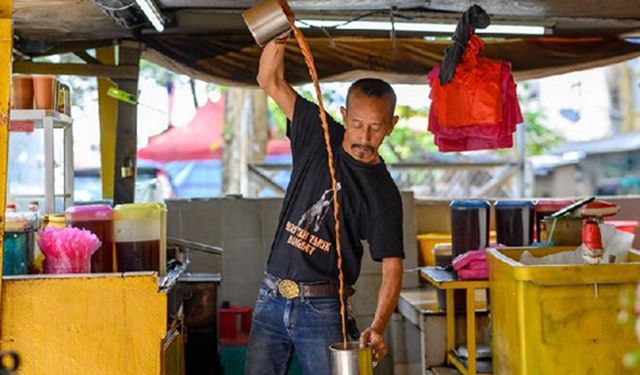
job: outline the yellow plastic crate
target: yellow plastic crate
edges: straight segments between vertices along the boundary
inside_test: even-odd
[[[418,264],[420,266],[434,266],[436,265],[434,252],[433,251],[436,245],[441,244],[452,244],[452,238],[450,233],[425,233],[423,234],[418,234],[417,239],[420,251],[419,255]],[[497,236],[495,231],[490,231],[490,242],[495,244]]]
[[[435,266],[435,258],[433,250],[436,245],[443,243],[450,244],[452,240],[450,233],[428,233],[416,235],[418,241],[420,252],[420,256],[418,262],[419,266]]]
[[[630,370],[623,366],[623,356],[639,346],[632,328],[617,321],[622,293],[633,293],[640,278],[640,253],[634,253],[630,258],[631,263],[593,266],[585,265],[545,265],[527,266],[518,262],[523,251],[532,249],[489,249],[489,258],[491,286],[490,290],[493,338],[493,366],[495,375],[602,374],[639,374],[639,369]],[[557,248],[534,249],[531,254],[539,256],[575,248]]]

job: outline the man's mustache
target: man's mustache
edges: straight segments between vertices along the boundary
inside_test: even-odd
[[[367,152],[373,152],[374,150],[374,148],[373,147],[369,145],[357,144],[353,144],[351,145],[352,149],[355,149]]]

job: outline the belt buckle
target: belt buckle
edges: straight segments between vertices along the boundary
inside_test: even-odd
[[[300,295],[300,290],[299,285],[294,281],[285,279],[278,282],[278,291],[284,298],[289,299],[294,299]]]

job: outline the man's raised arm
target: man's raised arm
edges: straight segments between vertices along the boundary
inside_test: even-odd
[[[264,48],[260,59],[259,70],[257,80],[259,85],[276,103],[285,114],[289,120],[292,120],[297,94],[285,79],[284,74],[284,66],[285,44],[287,35],[269,43]]]

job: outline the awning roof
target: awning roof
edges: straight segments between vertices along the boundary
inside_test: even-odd
[[[149,47],[144,57],[178,71],[212,81],[253,85],[259,49],[253,43],[240,14],[258,1],[254,0],[157,0],[164,14],[172,20],[165,33],[157,34],[144,23],[144,17],[136,6],[127,6],[132,0],[14,0],[14,15],[17,50],[28,56],[63,51],[81,50],[110,44],[119,39],[143,40]],[[635,0],[611,0],[604,2],[596,0],[480,0],[475,2],[487,10],[494,23],[543,25],[553,30],[553,34],[572,38],[598,35],[605,38],[587,42],[583,39],[569,41],[554,39],[517,39],[487,44],[487,56],[512,61],[515,71],[522,77],[543,76],[618,61],[637,56],[640,46],[616,40],[618,34],[640,29],[640,8]],[[326,79],[347,79],[374,72],[397,82],[413,82],[424,75],[440,57],[446,43],[429,42],[410,34],[399,33],[395,50],[386,33],[331,31],[336,47],[318,30],[310,30],[311,42],[320,73]],[[454,22],[470,3],[450,0],[289,0],[298,18],[348,19],[366,14],[368,19],[388,19],[389,10],[394,6],[399,14],[416,22]],[[293,82],[307,81],[306,72],[296,46],[291,42],[287,66]]]
[[[352,80],[365,76],[376,76],[397,83],[426,83],[426,75],[435,64],[440,62],[442,52],[448,43],[432,42],[421,39],[401,39],[396,41],[395,46],[391,40],[378,38],[344,38],[333,39],[334,46],[328,38],[314,38],[309,41],[317,65],[320,78],[324,80]],[[487,41],[484,56],[510,61],[518,79],[529,79],[609,64],[640,56],[640,45],[628,43],[616,38],[603,38],[597,37],[576,39],[546,37],[548,38],[514,39],[503,41]],[[250,41],[226,40],[219,38],[176,36],[150,38],[145,41],[153,48],[145,55],[152,61],[179,71],[187,71],[193,75],[223,83],[255,84],[258,60],[261,49]],[[290,40],[287,47],[286,72],[289,82],[300,83],[308,81],[309,75],[295,40]],[[189,45],[192,52],[185,53],[183,45]]]

